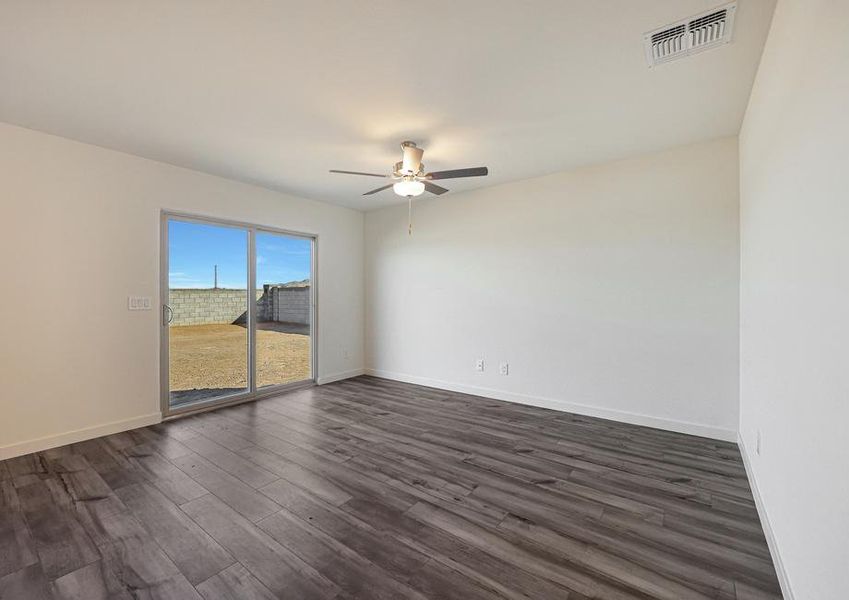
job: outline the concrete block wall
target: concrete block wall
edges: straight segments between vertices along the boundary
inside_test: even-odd
[[[169,293],[169,304],[173,311],[171,326],[211,324],[227,324],[244,321],[246,310],[246,289],[171,289]],[[257,319],[261,321],[273,321],[306,324],[310,324],[310,286],[294,287],[264,286],[263,290],[256,290]]]
[[[310,324],[310,287],[294,287],[290,288],[282,287],[275,287],[270,290],[272,293],[272,313],[271,317],[274,321],[304,324]]]
[[[246,289],[172,289],[169,293],[169,304],[173,311],[172,326],[210,324],[227,324],[232,323],[241,317],[247,310]],[[256,299],[262,297],[262,290],[256,290]]]

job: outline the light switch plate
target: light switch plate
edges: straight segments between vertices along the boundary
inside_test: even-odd
[[[152,305],[150,297],[132,296],[128,296],[128,310],[132,311],[147,310],[151,310]]]

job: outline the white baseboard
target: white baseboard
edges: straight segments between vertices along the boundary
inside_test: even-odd
[[[318,385],[322,385],[365,374],[365,369],[361,368],[342,372],[340,372],[319,377],[316,382]]]
[[[752,492],[761,524],[780,585],[784,600],[795,600],[791,589],[789,579],[782,560],[767,511],[760,493],[756,477],[751,465],[751,459],[742,436],[738,436],[738,444],[743,460],[746,473]]]
[[[0,460],[16,457],[98,437],[112,434],[158,423],[162,421],[162,414],[158,412],[129,419],[118,421],[17,443],[0,447]],[[319,385],[354,377],[364,374],[365,370],[361,368],[319,377],[317,381]]]
[[[63,433],[30,440],[0,447],[0,460],[6,459],[82,441],[150,425],[161,422],[162,417],[160,412],[150,414]]]
[[[731,442],[737,442],[737,431],[700,424],[663,418],[565,401],[557,399],[521,394],[499,390],[444,381],[435,379],[373,369],[365,369],[366,374],[382,378],[480,396],[522,404],[639,425]]]

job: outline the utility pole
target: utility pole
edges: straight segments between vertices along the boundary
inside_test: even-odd
[[[218,289],[218,280],[217,269],[217,265],[218,264],[214,265],[214,289]]]

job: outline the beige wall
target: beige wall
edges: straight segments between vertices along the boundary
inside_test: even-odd
[[[127,295],[149,296],[158,304],[160,210],[164,208],[318,234],[319,339],[319,380],[357,372],[362,368],[363,305],[362,278],[363,215],[359,212],[299,198],[0,123],[0,201],[3,228],[0,237],[0,276],[4,282],[0,296],[0,457],[151,422],[159,419],[159,310],[128,312]]]
[[[827,600],[849,599],[849,579],[844,575],[849,559],[849,450],[846,431],[849,420],[849,124],[849,3],[845,0],[779,0],[740,138],[742,273],[741,306],[741,435],[748,457],[753,486],[757,489],[787,598]]]
[[[738,418],[738,162],[736,138],[728,138],[614,163],[442,197],[416,200],[413,210],[413,235],[407,236],[407,206],[397,206],[366,214],[367,368],[384,376],[506,399],[735,440]],[[509,361],[509,376],[499,375],[499,361]],[[475,372],[476,358],[486,359],[485,372]]]

